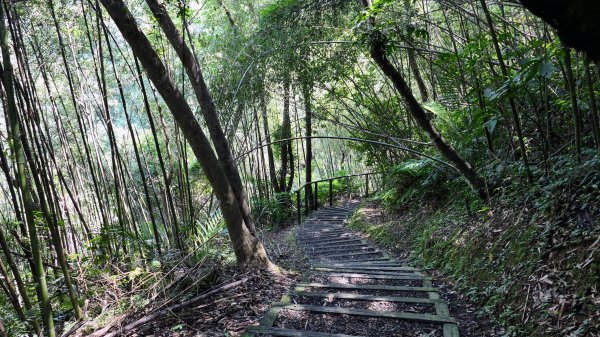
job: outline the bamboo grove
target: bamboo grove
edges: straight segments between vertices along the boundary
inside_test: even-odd
[[[584,162],[600,150],[600,128],[597,109],[598,69],[585,54],[560,41],[553,28],[515,1],[368,0],[191,1],[55,0],[4,1],[0,9],[0,33],[2,53],[2,118],[0,122],[0,286],[0,322],[15,334],[54,336],[78,320],[93,320],[99,311],[100,276],[156,267],[164,272],[180,260],[202,261],[210,238],[224,236],[239,264],[275,269],[260,241],[260,232],[291,216],[295,203],[291,192],[308,181],[370,170],[383,172],[406,159],[422,159],[470,188],[474,196],[487,200],[505,182],[530,186],[549,176],[559,158]],[[306,195],[311,200],[320,195],[309,188]]]

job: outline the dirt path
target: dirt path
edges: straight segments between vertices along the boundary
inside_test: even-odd
[[[345,223],[357,204],[348,204],[342,207],[326,207],[312,214],[297,231],[297,240],[311,260],[311,271],[305,275],[304,282],[298,284],[268,310],[259,326],[249,327],[246,336],[295,336],[318,337],[370,336],[458,337],[459,333],[456,319],[450,316],[447,303],[440,299],[438,289],[432,286],[432,280],[419,270],[393,258],[365,240],[363,236],[346,228]]]

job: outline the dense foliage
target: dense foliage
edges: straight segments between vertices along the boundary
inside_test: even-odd
[[[569,246],[590,246],[589,239],[597,235],[600,133],[597,105],[600,73],[586,55],[563,44],[550,26],[515,1],[364,0],[273,0],[249,1],[209,0],[202,2],[180,0],[161,3],[199,64],[250,202],[259,232],[294,221],[300,197],[314,199],[312,187],[295,193],[305,182],[371,171],[381,172],[378,198],[392,210],[411,211],[421,205],[459,205],[485,225],[469,238],[481,242],[458,253],[450,241],[428,242],[431,233],[449,225],[442,220],[414,235],[421,238],[416,249],[428,264],[449,253],[457,265],[442,268],[457,278],[468,278],[489,264],[467,266],[464,262],[492,244],[491,259],[511,249],[511,259],[480,279],[468,279],[481,297],[481,284],[512,268],[538,268],[536,263]],[[97,329],[125,311],[145,311],[148,295],[168,303],[187,297],[183,289],[196,293],[211,285],[214,265],[233,262],[232,246],[227,244],[227,229],[214,188],[186,135],[138,59],[100,1],[9,1],[2,4],[2,118],[0,122],[0,321],[11,336],[39,331],[66,331],[82,318],[92,318],[84,330]],[[210,130],[182,59],[146,3],[127,0],[125,4],[167,68],[174,84],[197,116],[202,130]],[[502,227],[493,213],[514,208],[525,210],[527,221],[515,221],[515,227]],[[341,196],[364,187],[362,179],[338,179],[332,182],[333,195]],[[483,200],[465,181],[476,188],[461,164],[486,185]],[[319,183],[315,197],[322,204],[329,202],[328,180]],[[179,268],[189,270],[187,277],[205,280],[203,284],[174,285],[187,282],[172,271]],[[573,272],[569,279],[596,282],[588,273]],[[495,309],[501,302],[495,294],[487,294],[486,302]],[[596,248],[585,267],[598,269]],[[425,122],[439,132],[441,139],[422,128]],[[512,312],[506,322],[517,326],[519,314]],[[598,290],[574,286],[580,296]],[[534,253],[516,245],[529,245],[536,238]],[[518,234],[480,238],[499,231]],[[398,91],[400,81],[406,82],[408,91]],[[387,73],[380,60],[389,60]],[[392,78],[389,67],[402,77]],[[461,231],[451,233],[460,239]]]

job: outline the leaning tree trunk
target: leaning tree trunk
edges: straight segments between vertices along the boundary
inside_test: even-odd
[[[392,81],[395,87],[404,99],[412,116],[420,127],[427,135],[446,159],[453,163],[458,171],[462,174],[470,185],[478,194],[482,198],[487,198],[487,195],[484,181],[473,168],[441,135],[431,122],[426,112],[418,102],[403,77],[390,61],[385,54],[385,45],[383,41],[373,41],[370,52],[372,57],[386,76]]]
[[[455,165],[456,169],[461,173],[468,183],[478,194],[482,199],[487,199],[488,195],[484,181],[470,164],[457,152],[455,148],[446,141],[431,122],[426,112],[416,99],[408,85],[400,73],[390,61],[385,54],[386,50],[386,37],[381,33],[377,36],[373,36],[370,45],[370,54],[381,70],[392,82],[400,94],[404,99],[412,116],[420,127],[427,135],[445,158]],[[362,0],[363,6],[368,7],[372,6],[370,0]],[[374,23],[372,16],[370,24]]]
[[[148,76],[160,94],[179,126],[198,160],[212,187],[215,194],[219,200],[222,212],[236,256],[238,263],[272,268],[272,265],[261,242],[245,223],[239,206],[236,196],[229,182],[226,171],[216,156],[198,121],[194,118],[194,113],[170,76],[166,67],[153,48],[145,34],[140,29],[132,15],[122,0],[100,0],[136,56],[145,69]]]
[[[234,158],[218,118],[217,110],[203,77],[202,71],[193,54],[169,16],[164,5],[157,0],[146,0],[153,14],[159,23],[163,31],[179,57],[185,69],[190,80],[207,126],[220,163],[223,168],[236,199],[246,226],[253,234],[255,230],[253,219],[249,202]]]

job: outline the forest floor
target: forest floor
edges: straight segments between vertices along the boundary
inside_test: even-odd
[[[243,270],[233,267],[220,270],[219,284],[226,284],[247,278],[249,281],[229,291],[217,294],[198,304],[170,314],[128,332],[123,336],[171,336],[175,337],[202,336],[240,336],[248,326],[258,325],[260,321],[273,303],[279,301],[285,293],[291,290],[309,274],[311,265],[308,256],[297,240],[297,232],[300,227],[290,224],[263,233],[262,237],[272,260],[283,270],[278,274],[255,270]],[[427,270],[426,274],[432,277],[432,286],[439,289],[440,298],[449,304],[450,315],[456,319],[460,328],[460,335],[464,337],[491,337],[502,336],[504,332],[494,321],[484,315],[481,310],[457,290],[450,280],[433,270]],[[371,223],[374,227],[389,220],[390,214],[383,211],[376,203],[364,202],[360,208],[361,221]],[[378,249],[399,261],[406,261],[410,253],[409,244],[401,241],[392,249],[388,249],[369,241]],[[386,336],[395,336],[396,327],[387,332]],[[318,322],[317,326],[312,329],[319,329]]]
[[[263,240],[273,262],[281,267],[281,272],[277,274],[261,270],[243,269],[231,266],[218,270],[219,280],[216,286],[228,284],[248,278],[248,281],[230,290],[216,294],[205,300],[178,311],[153,320],[149,323],[125,333],[121,336],[135,337],[139,336],[174,337],[209,336],[240,336],[247,326],[257,324],[273,301],[280,298],[282,294],[297,283],[301,272],[307,267],[307,259],[295,245],[295,226],[285,226],[275,230],[263,233]],[[124,318],[123,326],[134,319]],[[155,312],[161,308],[151,308]]]

